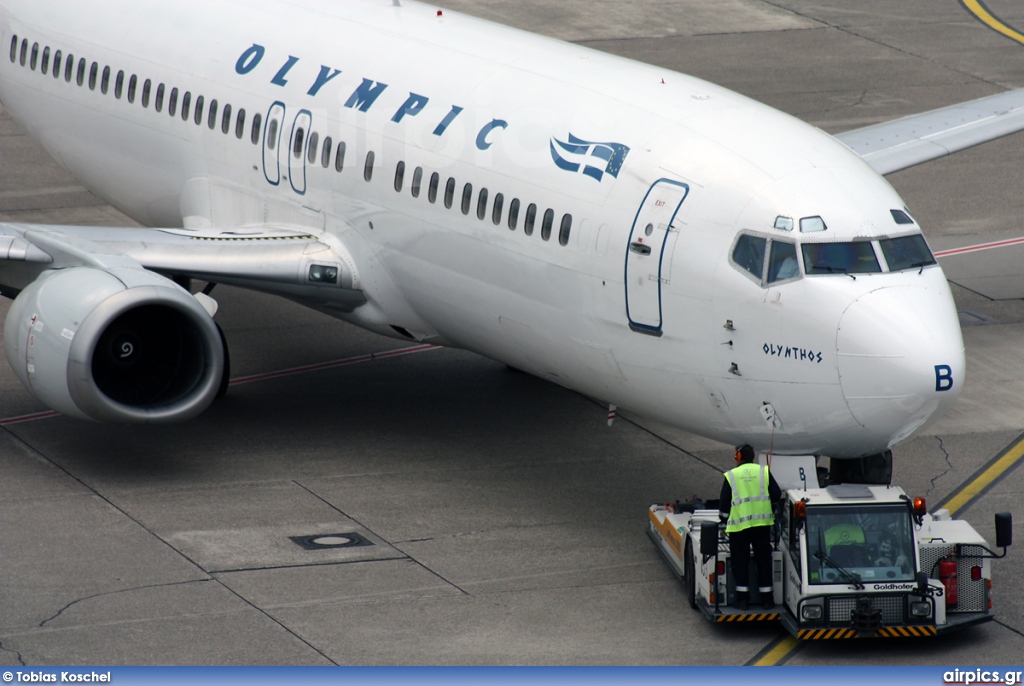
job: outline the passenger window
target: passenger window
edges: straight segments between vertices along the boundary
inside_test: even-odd
[[[99,75],[99,70],[98,63],[93,62],[90,69],[89,76],[89,89],[95,91]]]
[[[39,55],[39,44],[34,42],[31,53],[30,69],[35,71],[38,65]]]
[[[84,86],[87,66],[86,59],[80,59],[78,64],[76,80],[78,86],[80,87]]]
[[[183,121],[188,121],[190,113],[192,96],[190,91],[186,91],[182,96],[181,109],[181,117]]]
[[[501,223],[502,215],[503,211],[504,197],[502,193],[498,193],[495,195],[492,212],[492,221],[495,226],[499,226]]]
[[[163,108],[166,88],[162,82],[157,89],[154,105],[155,111],[159,113],[163,111]]]
[[[394,181],[394,187],[395,191],[400,193],[403,189],[404,185],[405,163],[404,161],[399,161],[396,167],[396,171]]]
[[[569,241],[573,220],[571,214],[566,214],[562,217],[559,236],[559,243],[563,246],[567,246]]]
[[[210,106],[207,121],[207,126],[211,131],[216,129],[219,109],[219,105],[218,100],[214,99],[210,101]]]
[[[49,74],[49,68],[51,52],[48,45],[43,51],[41,65],[40,69],[41,73],[45,74]]]
[[[20,60],[20,64],[23,68],[27,63],[27,59],[28,43],[27,39],[23,39],[21,47]]]
[[[333,141],[331,137],[326,137],[324,141],[324,145],[321,157],[321,164],[324,169],[326,169],[330,166],[331,156],[333,149]]]
[[[57,50],[54,54],[53,63],[53,70],[52,74],[55,79],[59,79],[61,73],[63,57],[61,50]]]
[[[738,238],[732,256],[735,264],[753,276],[759,284],[763,277],[764,262],[767,242],[765,238],[744,234]]]
[[[417,167],[414,172],[411,189],[411,193],[414,198],[420,197],[423,174],[423,167]]]
[[[144,82],[142,91],[141,104],[143,108],[148,108],[150,103],[152,91],[152,82],[149,78]]]
[[[101,90],[102,94],[106,95],[109,91],[110,80],[111,76],[111,70],[109,66],[105,66],[102,73],[101,84]]]
[[[235,132],[236,138],[240,140],[243,138],[245,130],[246,116],[246,110],[243,108],[238,110],[236,119]]]
[[[804,243],[802,248],[805,271],[808,275],[877,273],[881,271],[872,244],[866,241],[842,243]]]
[[[370,182],[372,179],[374,169],[375,153],[371,151],[367,153],[364,169],[364,177],[365,181]]]
[[[482,188],[479,193],[477,207],[477,215],[478,219],[483,220],[485,219],[487,213],[488,191],[486,188]]]
[[[179,93],[179,90],[176,88],[172,88],[169,99],[168,108],[168,114],[172,117],[176,116]]]
[[[10,59],[12,63],[15,63],[17,59],[17,54],[18,36],[14,35],[12,38],[10,53]]]
[[[319,135],[316,131],[310,134],[307,155],[307,160],[309,164],[315,164],[318,156],[319,148]]]
[[[800,273],[796,253],[796,245],[785,241],[773,240],[771,246],[768,273],[768,280],[769,284],[798,277]]]
[[[67,83],[71,83],[73,78],[74,66],[74,56],[69,54],[65,67],[65,80]]]
[[[121,99],[123,95],[125,72],[120,70],[115,80],[115,84],[114,93],[116,99]]]
[[[347,146],[344,141],[339,141],[335,161],[335,168],[338,173],[343,171]]]
[[[521,204],[519,199],[517,198],[511,200],[508,218],[508,227],[511,231],[515,231],[517,227]]]
[[[256,113],[253,118],[251,137],[252,144],[256,145],[260,144],[262,128],[262,113]]]
[[[295,132],[293,143],[293,156],[297,159],[301,159],[305,141],[305,130],[300,126]]]
[[[537,209],[537,205],[531,203],[527,208],[524,226],[524,232],[527,236],[531,236],[534,231]]]
[[[468,215],[469,214],[472,201],[473,187],[471,183],[465,183],[463,191],[461,205],[461,210],[464,215]]]
[[[196,102],[194,116],[194,122],[197,126],[202,124],[203,120],[203,113],[205,104],[205,100],[204,96],[200,95],[196,98]]]
[[[222,134],[228,135],[231,130],[233,107],[229,104],[224,107],[222,118],[221,127]]]
[[[276,119],[272,119],[268,124],[267,137],[267,148],[272,151],[276,149],[278,134],[279,123]]]
[[[554,212],[552,209],[547,209],[544,215],[542,225],[541,236],[544,241],[548,241],[551,236],[553,226]]]
[[[449,178],[446,184],[444,200],[444,204],[447,209],[451,209],[453,202],[456,183],[454,178]]]
[[[432,205],[436,202],[438,193],[440,176],[436,171],[431,176],[428,187],[428,200]]]
[[[127,96],[128,102],[134,104],[136,98],[137,84],[137,76],[133,75],[129,81],[128,92]]]

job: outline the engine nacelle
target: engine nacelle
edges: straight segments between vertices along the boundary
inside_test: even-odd
[[[205,410],[216,397],[225,369],[224,348],[220,333],[210,315],[192,295],[169,280],[144,269],[116,268],[108,270],[84,266],[49,271],[40,276],[16,298],[7,315],[4,338],[8,360],[23,384],[45,405],[68,416],[117,423],[163,423],[190,419]]]

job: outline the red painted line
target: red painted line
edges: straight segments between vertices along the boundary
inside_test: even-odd
[[[1024,243],[1024,237],[1017,238],[994,242],[975,245],[935,252],[934,256],[938,258],[954,255],[1010,246]]]
[[[285,377],[303,373],[328,369],[382,359],[386,359],[439,349],[441,346],[426,344],[421,345],[359,356],[267,373],[236,378],[229,381],[230,386]],[[57,411],[45,411],[0,420],[0,426],[4,426],[41,420],[60,416]]]
[[[232,386],[295,375],[308,372],[317,371],[367,362],[375,360],[402,356],[439,349],[440,346],[428,344],[349,358],[288,369],[274,372],[235,378],[228,383]]]
[[[9,418],[0,420],[0,426],[10,425],[40,420],[59,416],[59,413],[55,411],[45,411],[36,413]]]

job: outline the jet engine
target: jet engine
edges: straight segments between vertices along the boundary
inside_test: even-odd
[[[141,268],[78,266],[45,272],[17,296],[6,319],[4,342],[8,360],[23,384],[42,402],[65,415],[114,423],[165,423],[190,419],[205,410],[218,394],[225,372],[225,347],[216,323],[196,298],[170,280]]]

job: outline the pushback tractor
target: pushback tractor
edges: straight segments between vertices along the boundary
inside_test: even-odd
[[[713,622],[778,621],[800,640],[881,637],[928,637],[993,619],[991,560],[1004,557],[1013,537],[1011,513],[995,514],[996,547],[1004,550],[997,556],[970,523],[952,518],[946,509],[928,514],[925,501],[889,484],[892,457],[887,454],[872,462],[846,461],[819,485],[815,458],[773,457],[771,468],[785,495],[773,531],[772,574],[775,609],[766,612],[756,587],[752,585],[749,611],[736,608],[728,543],[715,501],[661,504],[649,507],[648,534],[683,585],[688,603]]]

